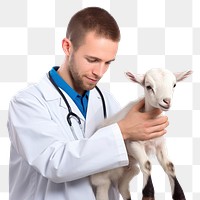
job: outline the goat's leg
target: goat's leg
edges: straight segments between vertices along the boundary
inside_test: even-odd
[[[133,164],[135,165],[130,165],[127,167],[125,167],[123,175],[120,179],[119,182],[119,191],[122,196],[124,200],[131,200],[131,195],[129,189],[129,184],[133,177],[137,175],[139,172],[140,171],[137,165]],[[129,157],[129,161],[130,163],[130,159]]]
[[[92,184],[95,188],[96,192],[96,200],[109,200],[109,194],[108,196],[109,190],[109,188],[111,184],[111,181],[108,175],[108,172],[103,172],[95,174],[90,177],[90,180]]]
[[[104,183],[103,185],[98,185],[96,188],[96,200],[109,200],[108,192],[109,190],[110,184],[111,184],[109,179],[107,179]]]
[[[151,176],[151,169],[152,167],[148,157],[146,153],[145,148],[143,144],[139,142],[130,142],[127,146],[129,154],[135,158],[138,162],[141,170],[143,174],[143,192],[142,190],[143,196],[142,200],[154,200],[154,187],[152,183]]]
[[[174,164],[168,159],[167,150],[165,145],[164,143],[158,148],[157,149],[157,158],[160,164],[163,168],[167,175],[168,175],[171,187],[172,194],[172,198],[175,200],[186,200],[184,193],[181,186],[180,185],[176,177],[175,172]]]

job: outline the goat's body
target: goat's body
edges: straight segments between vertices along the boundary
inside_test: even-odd
[[[148,155],[152,155],[156,156],[160,164],[168,176],[170,182],[172,193],[172,198],[175,200],[185,200],[185,196],[181,187],[176,178],[174,166],[172,162],[168,159],[167,150],[164,137],[163,136],[153,139],[146,141],[125,141],[126,146],[129,157],[129,165],[125,167],[118,168],[92,175],[91,180],[92,185],[96,187],[96,200],[109,200],[108,195],[108,191],[111,183],[115,184],[118,188],[120,193],[124,200],[131,200],[131,196],[129,190],[129,183],[133,177],[139,173],[139,167],[143,175],[143,200],[154,200],[154,190],[151,178],[151,170],[152,166]],[[176,85],[176,81],[182,80],[191,74],[191,71],[176,74],[176,76],[167,70],[159,69],[153,69],[146,73],[142,80],[141,76],[135,76],[130,73],[128,75],[132,81],[137,82],[144,85],[147,84],[144,88],[145,88],[145,107],[143,112],[147,112],[151,110],[156,107],[166,111],[170,108],[173,91],[173,89]],[[103,124],[99,128],[118,122],[124,118],[130,110],[139,100],[130,103],[123,109],[115,115],[109,119],[106,119]],[[144,78],[149,80],[145,82]],[[153,91],[157,89],[157,93]],[[152,95],[156,95],[157,94],[156,98]]]
[[[144,188],[148,181],[151,173],[151,168],[152,168],[149,156],[157,156],[159,162],[163,168],[166,173],[170,176],[175,177],[175,174],[173,164],[169,160],[167,156],[167,151],[165,145],[165,140],[164,136],[146,141],[128,141],[130,140],[125,141],[126,147],[128,151],[129,157],[129,165],[125,167],[122,167],[95,174],[91,176],[91,182],[96,188],[96,200],[109,200],[108,195],[108,191],[111,183],[117,185],[118,189],[124,200],[130,200],[131,198],[129,190],[129,183],[133,177],[137,175],[141,169],[144,177]],[[102,127],[115,123],[123,118],[129,111],[133,105],[138,102],[132,102],[123,109],[111,118],[105,121],[101,126]],[[172,186],[173,184],[173,179],[169,179]],[[152,199],[153,199],[154,194],[153,192]],[[139,171],[138,164],[140,168]],[[173,185],[172,188],[173,191]],[[180,199],[183,200],[185,199]]]
[[[104,194],[108,194],[108,190],[111,183],[112,183],[118,186],[119,190],[119,191],[122,195],[124,199],[130,199],[129,184],[130,180],[139,173],[138,162],[140,154],[140,150],[136,150],[136,148],[144,148],[144,153],[148,156],[152,155],[156,155],[156,152],[161,148],[164,143],[164,136],[146,141],[127,141],[125,142],[129,155],[129,166],[123,167],[118,168],[99,173],[91,176],[91,183],[96,187],[97,191],[96,199],[99,200],[108,200],[108,196]],[[129,111],[138,101],[135,101],[130,103],[124,108],[115,115],[112,117],[104,121],[102,125],[99,128],[115,123],[123,118]],[[150,174],[150,170],[146,173]]]

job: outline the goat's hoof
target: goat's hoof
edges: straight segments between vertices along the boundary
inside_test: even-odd
[[[151,178],[151,176],[149,176],[147,183],[142,192],[143,196],[143,200],[153,200],[154,198],[154,189],[153,184]]]
[[[177,200],[187,200],[185,198],[183,199],[174,199]]]
[[[155,200],[154,197],[143,197],[142,200]]]
[[[184,197],[181,197],[177,198],[173,198],[173,200],[186,200],[186,198]]]
[[[173,200],[186,200],[184,193],[176,177],[174,177],[174,181],[175,187],[174,188],[174,192],[173,197],[172,195]]]

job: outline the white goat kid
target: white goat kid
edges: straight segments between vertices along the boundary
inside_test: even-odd
[[[160,164],[168,176],[170,182],[172,194],[172,198],[175,200],[185,200],[185,196],[183,191],[176,177],[173,163],[168,159],[165,143],[164,136],[158,138],[147,141],[125,141],[127,149],[129,156],[129,166],[114,169],[96,174],[92,175],[90,178],[92,184],[96,189],[96,200],[109,200],[108,195],[108,191],[111,183],[118,185],[118,189],[124,200],[131,200],[131,196],[129,190],[129,183],[133,177],[139,173],[139,169],[137,165],[138,163],[143,175],[143,191],[142,189],[143,196],[142,200],[154,200],[154,188],[151,179],[151,163],[149,159],[149,154],[155,154]],[[150,111],[155,108],[159,108],[164,111],[168,111],[171,106],[172,98],[176,82],[181,81],[189,76],[193,72],[189,71],[186,71],[178,73],[173,73],[168,70],[159,68],[147,71],[145,75],[133,74],[129,72],[126,73],[130,80],[139,84],[144,87],[145,99],[145,105],[144,112]],[[106,119],[101,127],[117,122],[125,117],[128,112],[136,102],[132,102],[110,119]]]

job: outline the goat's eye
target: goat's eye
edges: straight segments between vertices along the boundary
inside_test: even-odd
[[[150,86],[146,86],[147,91],[148,90],[152,90],[152,87]]]
[[[174,87],[175,89],[176,85],[175,83],[173,87]]]

